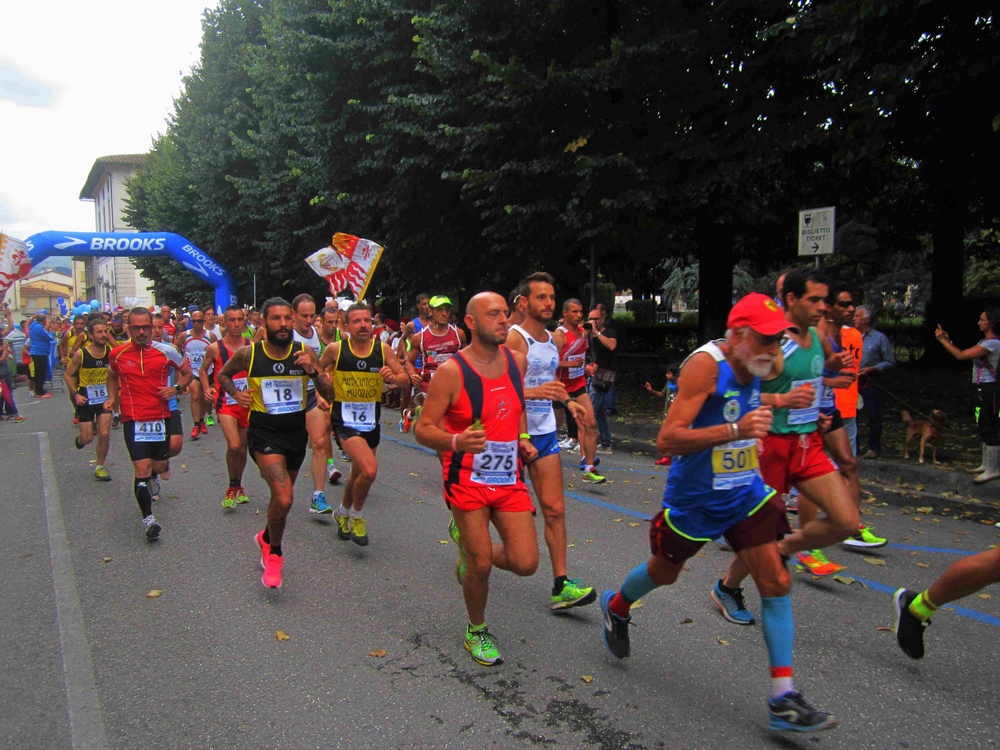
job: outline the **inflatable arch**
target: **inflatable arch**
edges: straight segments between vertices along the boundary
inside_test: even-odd
[[[170,232],[107,233],[46,231],[29,236],[26,241],[29,258],[33,266],[51,257],[60,255],[100,257],[142,257],[169,256],[215,288],[215,308],[220,315],[227,306],[237,303],[235,281],[227,270],[182,236]]]

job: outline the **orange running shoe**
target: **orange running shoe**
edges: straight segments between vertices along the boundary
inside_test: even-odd
[[[844,566],[833,563],[826,559],[825,556],[821,550],[810,550],[797,552],[797,559],[798,563],[807,569],[812,575],[823,577],[835,574],[844,569]]]
[[[261,579],[263,586],[274,589],[279,589],[282,584],[282,576],[283,556],[269,553],[267,554],[264,570]]]
[[[200,423],[200,425],[199,429],[201,434],[206,435],[208,434],[206,423],[204,421]]]
[[[192,440],[199,440],[200,431],[198,425],[195,425],[192,430],[188,438]]]
[[[270,554],[270,545],[264,541],[264,530],[260,530],[255,537],[255,540],[259,547],[261,552],[260,561],[260,566],[262,569],[266,569],[266,560]]]

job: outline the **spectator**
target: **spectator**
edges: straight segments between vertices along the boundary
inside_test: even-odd
[[[22,422],[27,419],[19,414],[15,401],[11,367],[16,368],[12,345],[7,338],[1,338],[0,343],[0,419]]]
[[[878,459],[880,452],[883,425],[877,390],[878,380],[884,372],[895,365],[896,361],[892,345],[888,338],[881,332],[872,328],[872,318],[870,310],[866,305],[861,305],[856,308],[854,317],[855,327],[862,335],[862,357],[858,374],[858,392],[863,401],[868,423],[867,451],[862,457],[866,459]]]
[[[612,443],[606,408],[609,391],[616,379],[616,362],[617,335],[614,330],[605,326],[605,318],[599,309],[595,308],[588,315],[588,319],[584,327],[590,340],[591,364],[587,365],[586,372],[590,379],[588,390],[593,405],[598,428],[598,442],[597,453],[612,454]]]
[[[651,382],[645,382],[645,389],[654,396],[664,399],[663,414],[665,420],[670,405],[677,393],[677,382],[682,364],[678,362],[669,364],[666,370],[665,375],[666,381],[662,391],[658,391],[652,388]],[[656,465],[667,466],[671,464],[671,455],[664,454],[654,462]]]
[[[39,311],[34,317],[29,327],[29,354],[32,358],[34,391],[36,398],[52,398],[51,394],[46,392],[44,385],[48,377],[50,355],[52,345],[56,340],[56,335],[49,331],[47,312]]]
[[[982,312],[977,324],[983,337],[975,346],[962,350],[952,343],[948,334],[938,325],[935,332],[935,337],[953,357],[960,361],[973,361],[972,381],[975,391],[974,397],[976,423],[983,445],[983,461],[976,471],[982,471],[972,480],[978,484],[1000,478],[1000,442],[998,409],[997,371],[1000,366],[1000,309],[991,307]]]

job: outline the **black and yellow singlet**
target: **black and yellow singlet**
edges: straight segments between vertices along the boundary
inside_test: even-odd
[[[248,388],[253,398],[250,409],[250,426],[271,430],[304,429],[307,385],[309,378],[302,366],[294,363],[296,353],[303,350],[303,344],[293,341],[285,357],[277,359],[269,355],[267,341],[254,343],[250,353],[250,364],[247,371]]]
[[[111,347],[105,345],[103,350],[99,356],[92,355],[88,345],[84,344],[81,349],[82,355],[82,363],[77,372],[78,384],[78,393],[88,399],[88,405],[95,406],[108,401],[107,384]]]
[[[379,372],[385,364],[382,343],[378,338],[370,341],[367,353],[359,354],[354,351],[351,338],[341,341],[339,353],[332,374],[335,398],[331,405],[331,423],[336,426],[342,426],[362,432],[368,432],[378,427],[380,415],[380,401],[383,390],[383,380]]]

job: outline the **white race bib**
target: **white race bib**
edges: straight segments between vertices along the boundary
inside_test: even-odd
[[[375,402],[343,402],[341,406],[341,418],[345,427],[356,430],[360,432],[367,432],[371,431],[376,427],[375,418]]]
[[[570,358],[570,364],[567,370],[568,378],[573,379],[583,377],[585,373],[585,355],[579,355],[581,356]]]
[[[749,485],[758,473],[759,466],[756,445],[756,440],[752,439],[734,441],[714,448],[712,454],[713,481],[712,486],[714,490],[728,490]]]
[[[166,438],[166,431],[165,420],[161,419],[157,420],[139,421],[134,422],[134,441],[138,443],[141,442],[163,442]]]
[[[516,483],[517,452],[518,448],[518,441],[487,441],[484,452],[474,455],[471,478],[473,482],[486,485],[512,485]]]
[[[812,384],[815,392],[813,401],[810,406],[797,409],[790,409],[787,418],[787,425],[799,425],[812,423],[818,421],[820,400],[823,392],[822,377],[815,379],[792,381],[791,385],[792,389],[804,384]]]
[[[97,385],[90,385],[86,386],[88,405],[93,406],[105,403],[108,399],[107,384],[99,384]]]
[[[283,378],[272,378],[262,380],[261,396],[266,412],[273,415],[302,411],[304,407],[301,377],[285,377]]]
[[[248,387],[248,382],[246,377],[241,377],[237,378],[231,378],[238,391],[246,391]],[[235,398],[234,398],[226,392],[225,395],[225,404],[230,405],[237,405],[238,403]]]

